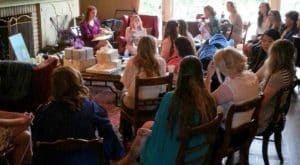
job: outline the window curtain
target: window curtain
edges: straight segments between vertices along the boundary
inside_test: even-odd
[[[132,7],[136,14],[140,13],[139,12],[140,4],[140,0],[132,0]]]
[[[166,22],[173,18],[173,0],[163,0],[162,3],[162,21],[165,22]]]

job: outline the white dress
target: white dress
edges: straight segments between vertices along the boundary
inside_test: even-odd
[[[230,90],[233,96],[233,100],[230,102],[223,105],[221,105],[224,113],[224,116],[227,116],[228,109],[230,108],[230,105],[235,104],[240,104],[247,101],[251,100],[255,98],[259,95],[259,84],[257,76],[252,72],[250,71],[246,71],[241,74],[241,75],[236,77],[232,79],[230,77],[226,77],[226,78],[223,84],[227,86]],[[251,112],[245,112],[237,113],[233,118],[232,126],[233,128],[237,127],[246,122],[250,121],[253,111],[249,111]]]

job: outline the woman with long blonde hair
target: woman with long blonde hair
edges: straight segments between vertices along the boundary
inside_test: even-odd
[[[126,44],[126,48],[129,53],[133,55],[135,55],[137,52],[137,47],[138,43],[141,38],[142,37],[147,35],[147,31],[146,30],[143,26],[143,24],[141,18],[137,15],[132,15],[130,18],[130,23],[129,27],[126,28],[125,37],[127,43]]]
[[[164,76],[166,72],[166,65],[165,61],[161,57],[157,55],[157,49],[156,45],[155,38],[151,36],[145,36],[140,39],[137,50],[137,54],[129,60],[122,76],[121,81],[123,83],[126,93],[123,99],[125,106],[132,109],[134,107],[134,103],[135,77],[137,76],[141,78]],[[156,87],[151,87],[145,88],[141,91],[141,95],[145,98],[157,97],[161,89],[160,85]]]
[[[276,101],[274,97],[277,92],[283,87],[291,85],[295,76],[295,62],[294,64],[295,56],[295,52],[296,50],[294,46],[290,41],[286,40],[276,40],[271,46],[269,50],[269,54],[264,64],[256,73],[261,83],[262,89],[264,96],[261,105],[259,120],[258,133],[262,132],[266,129],[270,122],[272,116],[274,112],[274,102]]]

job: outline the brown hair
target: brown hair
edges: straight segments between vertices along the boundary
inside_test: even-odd
[[[208,5],[204,7],[204,10],[207,10],[210,14],[213,18],[216,14],[216,13],[213,8],[214,7],[212,7],[209,5]]]
[[[139,69],[139,73],[143,68],[143,70],[146,74],[147,77],[160,76],[159,67],[160,67],[158,61],[155,56],[156,56],[156,48],[157,50],[156,43],[154,37],[148,35],[141,38],[138,44],[137,50],[137,54],[138,55],[134,56],[133,62],[137,67]]]
[[[193,47],[191,43],[187,38],[188,37],[178,37],[175,41],[175,47],[177,48],[178,54],[179,56],[183,58],[184,57],[188,55],[194,55],[196,54]]]
[[[82,77],[79,71],[71,67],[65,66],[61,67],[59,67],[54,70],[52,74],[51,81],[51,100],[62,102],[69,104],[74,110],[79,110],[81,103],[82,99],[87,98],[89,94],[89,90],[88,89],[83,83]]]
[[[216,113],[216,105],[214,100],[208,91],[205,87],[203,79],[202,65],[199,59],[195,56],[187,56],[182,59],[180,64],[180,68],[176,88],[171,101],[170,106],[168,110],[168,128],[172,130],[175,126],[176,121],[179,119],[180,123],[180,127],[189,125],[188,120],[193,116],[198,113],[199,114],[201,123],[204,123],[212,120]]]
[[[266,61],[267,65],[267,77],[269,77],[273,74],[281,70],[286,70],[292,75],[296,74],[295,73],[295,62],[294,64],[295,58],[295,54],[296,50],[293,44],[289,41],[284,39],[281,39],[274,42],[269,49],[269,54]]]
[[[96,10],[98,9],[94,6],[91,5],[87,7],[85,14],[85,18],[84,19],[85,21],[89,21],[90,12],[94,10]]]

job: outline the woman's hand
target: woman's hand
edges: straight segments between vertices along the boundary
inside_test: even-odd
[[[210,61],[210,62],[207,68],[207,78],[210,79],[211,79],[211,78],[215,72],[216,70],[215,65],[213,61]]]
[[[31,125],[34,118],[34,115],[31,113],[25,112],[23,118],[24,124],[29,126],[30,125]]]

